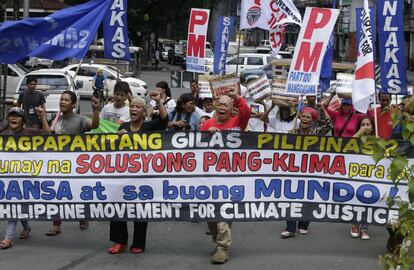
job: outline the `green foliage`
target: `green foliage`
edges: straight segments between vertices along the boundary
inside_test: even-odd
[[[381,139],[376,139],[373,145],[373,159],[378,162],[384,159],[391,161],[388,174],[396,187],[402,181],[406,181],[408,189],[408,201],[403,201],[398,197],[395,198],[387,197],[387,205],[390,207],[399,207],[399,221],[392,225],[393,230],[401,235],[404,239],[402,244],[391,254],[386,254],[380,257],[382,263],[386,270],[394,269],[409,270],[410,266],[414,265],[414,165],[409,165],[406,153],[398,152],[398,149],[394,150],[387,149],[387,142]],[[403,139],[409,141],[414,147],[414,124],[412,116],[406,112],[400,115],[394,114],[392,116],[394,126],[401,124],[403,128],[402,135]],[[413,113],[414,110],[414,100],[412,99],[410,103],[406,108]]]

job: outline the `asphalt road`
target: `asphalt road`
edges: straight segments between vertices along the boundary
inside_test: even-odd
[[[0,250],[0,270],[27,269],[36,270],[103,269],[178,269],[182,270],[189,269],[193,270],[202,269],[224,269],[247,270],[253,269],[274,270],[307,269],[311,270],[336,269],[340,270],[351,269],[377,270],[382,269],[378,261],[378,255],[385,253],[386,230],[381,227],[370,227],[371,240],[365,241],[358,239],[353,239],[349,236],[350,224],[310,223],[310,234],[305,236],[299,235],[293,238],[285,239],[280,239],[279,234],[284,228],[286,222],[268,222],[234,223],[232,231],[233,237],[233,245],[230,251],[230,261],[223,265],[211,265],[210,260],[210,253],[215,246],[205,233],[207,225],[203,223],[175,222],[158,222],[149,224],[146,251],[138,255],[127,252],[115,255],[108,254],[107,250],[112,244],[109,240],[109,222],[92,222],[88,231],[80,231],[77,222],[64,222],[62,226],[62,233],[54,237],[46,237],[45,232],[50,228],[51,222],[31,222],[32,234],[30,238],[26,240],[16,239],[13,247],[7,250]],[[1,222],[0,233],[5,234],[6,222]]]

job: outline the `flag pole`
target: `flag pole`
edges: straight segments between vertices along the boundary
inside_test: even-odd
[[[75,84],[75,79],[78,73],[83,62],[83,59],[81,59],[77,67],[74,75],[72,79],[72,84],[76,85]]]
[[[237,55],[236,71],[236,78],[238,75],[239,59],[240,52],[241,38],[241,30],[239,30],[238,40]]]
[[[303,100],[303,96],[302,94],[299,100],[297,111],[294,121],[294,122],[293,130],[294,134],[297,128],[297,124],[299,116],[300,110],[300,105],[302,104]]]
[[[375,130],[375,134],[377,138],[379,137],[378,134],[378,122],[377,107],[376,97],[377,98],[376,90],[375,88],[374,95],[374,118]]]

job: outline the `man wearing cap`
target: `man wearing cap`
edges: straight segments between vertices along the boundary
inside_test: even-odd
[[[40,128],[41,123],[40,118],[37,112],[36,108],[39,107],[45,109],[45,105],[46,101],[44,95],[40,92],[36,90],[37,83],[37,79],[34,77],[28,77],[26,81],[27,85],[27,90],[21,93],[20,94],[17,102],[17,106],[22,108],[24,111],[26,119],[26,127]]]
[[[353,137],[358,130],[358,124],[365,115],[357,113],[354,109],[352,105],[352,99],[348,98],[344,98],[341,102],[341,106],[338,111],[334,111],[327,109],[327,111],[332,120],[334,128],[333,129],[333,133],[335,137]]]

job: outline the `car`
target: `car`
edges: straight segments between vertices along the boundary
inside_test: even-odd
[[[23,65],[17,64],[8,64],[7,67],[7,76],[6,97],[6,102],[7,104],[11,104],[13,102],[15,93],[18,86],[24,75],[28,73],[27,69],[22,66]]]
[[[270,40],[261,40],[260,43],[260,47],[271,47],[271,45]]]
[[[35,77],[37,80],[37,85],[36,89],[42,92],[45,97],[46,101],[45,107],[47,112],[47,117],[48,121],[53,120],[60,108],[59,103],[61,94],[66,90],[73,91],[77,97],[77,102],[73,112],[80,113],[80,97],[76,86],[73,79],[76,72],[60,69],[40,69],[28,73],[24,75],[17,88],[14,97],[16,103],[18,98],[21,93],[27,89],[27,85],[26,81],[28,77]]]
[[[259,68],[243,70],[240,74],[240,77],[241,81],[246,81],[252,79],[256,79],[260,77],[265,74],[270,81],[273,77],[272,72],[272,65],[273,64],[269,63]]]
[[[208,74],[213,74],[214,70],[214,54],[212,50],[207,48],[205,50],[205,73]]]
[[[241,54],[237,57],[238,56],[235,56],[229,59],[226,63],[226,72],[227,74],[236,73],[237,65],[238,62],[238,69],[237,76],[239,76],[242,71],[249,69],[256,69],[268,64],[269,63],[273,60],[278,58],[267,54],[266,54],[244,53],[246,54]]]
[[[168,51],[172,48],[168,46],[164,46],[164,48],[161,48],[160,59],[160,60],[165,62],[168,61]]]
[[[81,97],[91,97],[93,94],[93,87],[92,89],[93,77],[96,75],[99,68],[102,68],[103,72],[107,79],[108,91],[108,96],[113,98],[113,93],[114,87],[116,82],[117,72],[116,68],[112,66],[99,64],[81,64],[80,68],[76,77],[76,83],[79,87],[79,93]],[[120,72],[120,79],[128,83],[132,92],[133,96],[143,97],[147,95],[147,84],[143,81],[139,79],[131,77],[128,77],[124,74]],[[75,72],[78,67],[78,64],[72,64],[62,69],[64,70],[73,71]]]

